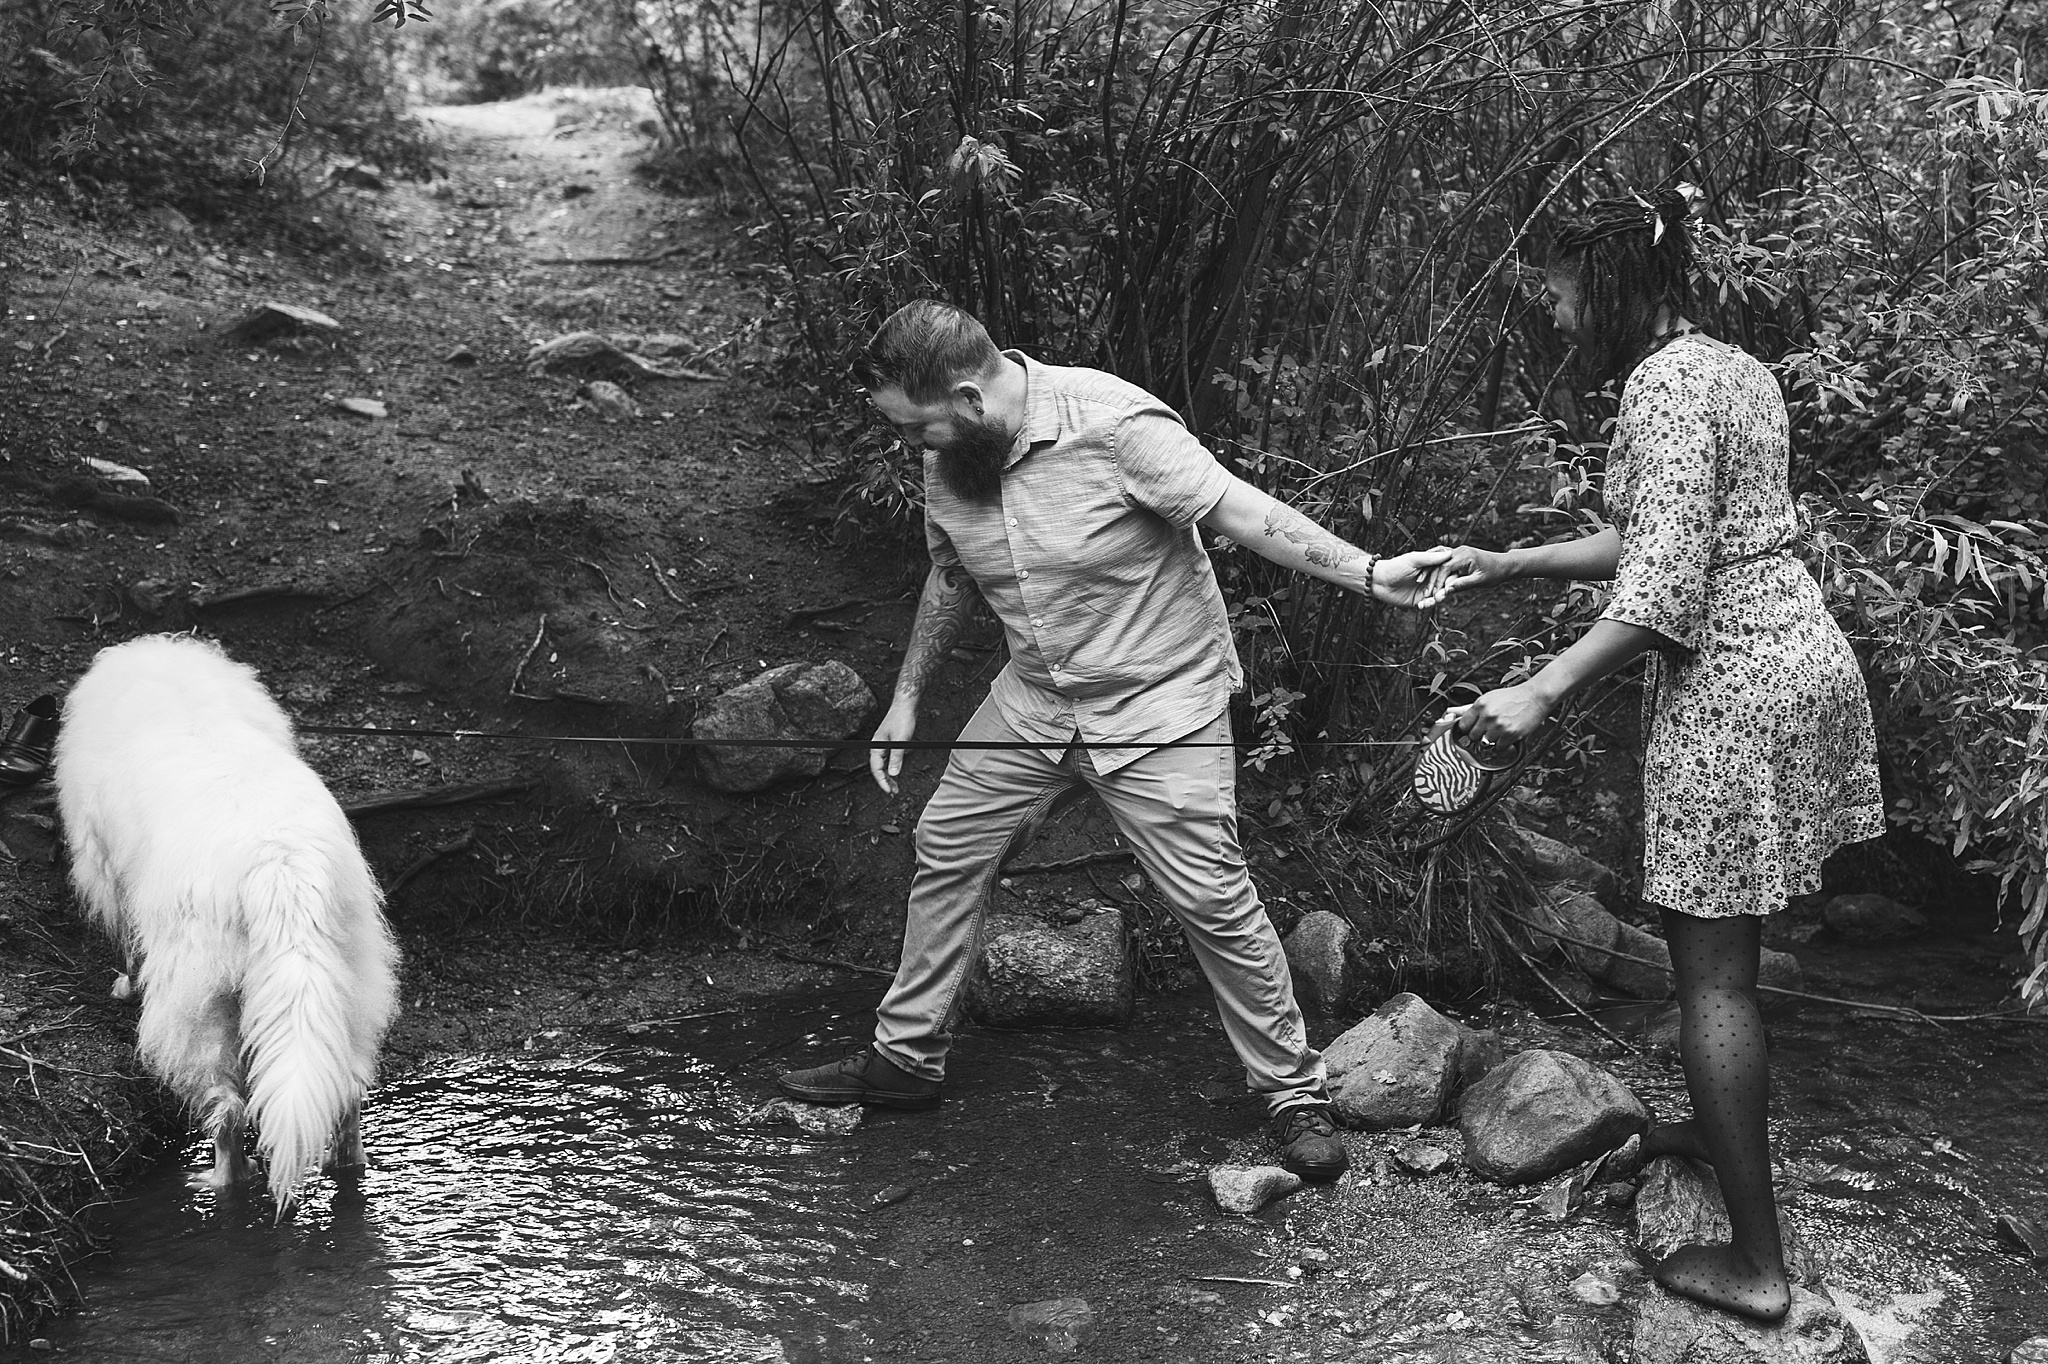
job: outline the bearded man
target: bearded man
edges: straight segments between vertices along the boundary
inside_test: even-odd
[[[898,973],[879,1010],[874,1044],[836,1063],[781,1075],[780,1090],[808,1102],[927,1109],[940,1102],[950,1031],[981,944],[986,900],[1006,854],[1061,796],[1085,786],[1101,800],[1185,931],[1252,1091],[1265,1099],[1283,1164],[1306,1179],[1335,1180],[1349,1163],[1329,1116],[1323,1059],[1309,1043],[1280,943],[1249,876],[1238,840],[1229,702],[1244,676],[1200,530],[1222,535],[1279,564],[1396,604],[1413,605],[1443,549],[1379,560],[1228,473],[1162,401],[1115,376],[999,350],[976,318],[944,303],[918,301],[897,310],[869,341],[858,374],[872,404],[907,444],[924,452],[929,570],[891,705],[872,739],[871,774],[893,794],[925,685],[957,640],[977,594],[1003,623],[1010,658],[959,738],[1017,747],[956,749],[916,828],[916,864]]]

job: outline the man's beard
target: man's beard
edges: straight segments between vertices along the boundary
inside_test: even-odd
[[[988,500],[996,496],[999,490],[1003,467],[1012,446],[1012,438],[991,422],[981,421],[962,429],[950,448],[933,447],[937,473],[948,489],[963,500],[973,502]]]

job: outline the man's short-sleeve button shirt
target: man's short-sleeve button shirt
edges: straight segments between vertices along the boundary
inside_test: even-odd
[[[1231,478],[1170,408],[1140,388],[1099,370],[1043,365],[1013,350],[1004,353],[1027,371],[1025,420],[1009,454],[997,497],[977,502],[957,498],[936,473],[934,455],[926,453],[926,536],[934,564],[962,566],[1004,626],[1010,659],[992,687],[991,696],[1018,734],[1058,746],[1078,735],[1086,742],[1132,746],[1092,752],[1096,769],[1106,772],[1211,722],[1243,680],[1224,603],[1195,525],[1221,498]]]

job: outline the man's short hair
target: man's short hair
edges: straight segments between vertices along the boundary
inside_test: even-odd
[[[1002,356],[982,324],[965,310],[934,300],[917,300],[898,309],[879,327],[856,364],[856,379],[869,391],[895,387],[916,403],[938,402],[960,381],[984,375],[996,366]]]

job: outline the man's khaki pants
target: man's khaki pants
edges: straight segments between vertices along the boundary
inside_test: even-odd
[[[1235,752],[1228,746],[1158,748],[1106,775],[1097,772],[1087,750],[1071,750],[1063,762],[1050,761],[1041,747],[956,750],[915,831],[918,868],[909,895],[907,923],[898,973],[878,1012],[876,1049],[902,1069],[929,1079],[942,1079],[952,1024],[982,945],[986,904],[1001,861],[1021,829],[1032,829],[1059,798],[1085,786],[1101,800],[1181,925],[1214,991],[1224,1029],[1246,1068],[1248,1086],[1274,1109],[1322,1097],[1325,1072],[1321,1055],[1309,1045],[1280,942],[1249,878],[1236,833]],[[1020,741],[992,702],[986,700],[959,736],[965,741]],[[1227,743],[1231,736],[1227,711],[1184,742]]]

